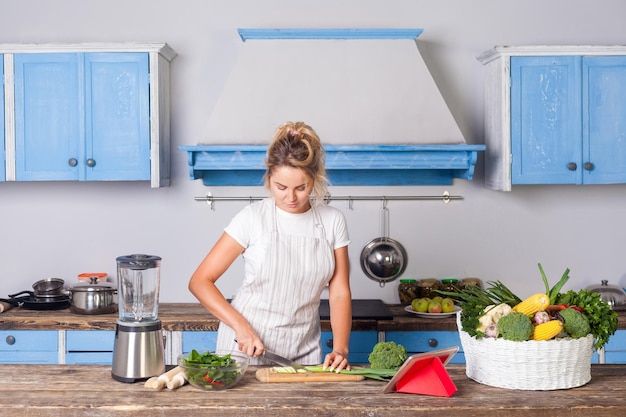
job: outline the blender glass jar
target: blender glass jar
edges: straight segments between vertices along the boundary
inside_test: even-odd
[[[121,256],[116,259],[117,263],[118,287],[118,301],[119,319],[128,322],[156,321],[158,313],[158,304],[160,284],[160,268],[161,258],[157,256],[138,254]]]

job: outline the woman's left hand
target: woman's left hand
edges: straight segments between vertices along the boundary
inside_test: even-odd
[[[348,355],[337,351],[333,351],[328,353],[325,358],[323,364],[324,369],[330,368],[330,372],[334,371],[338,373],[343,370],[350,370],[350,366],[348,360]]]

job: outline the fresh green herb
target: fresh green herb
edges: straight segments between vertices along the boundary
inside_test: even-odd
[[[454,292],[436,291],[444,295],[451,296],[456,296],[462,309],[461,314],[461,321],[462,329],[471,336],[484,337],[484,333],[477,331],[479,324],[479,319],[485,307],[504,303],[513,307],[521,301],[515,294],[500,281],[489,281],[485,289],[475,285],[470,285],[465,287],[458,293]]]
[[[559,293],[564,284],[568,281],[569,277],[569,272],[571,271],[567,268],[559,281],[551,289],[545,273],[540,262],[538,265],[541,275],[543,281],[545,286],[546,292],[550,300],[550,304],[553,305],[556,303],[556,300]]]
[[[235,381],[241,372],[238,368],[236,360],[229,354],[221,356],[208,352],[201,354],[195,350],[192,350],[187,358],[182,359],[182,364],[186,369],[187,378],[190,382],[210,388],[218,388],[230,384]]]
[[[558,294],[557,299],[557,303],[580,307],[588,319],[592,334],[595,339],[594,348],[598,350],[604,346],[617,329],[618,323],[618,314],[610,308],[609,304],[603,300],[598,292],[582,289],[577,292],[572,290],[562,294]]]

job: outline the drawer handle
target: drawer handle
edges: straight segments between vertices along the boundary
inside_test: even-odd
[[[76,167],[78,163],[77,159],[75,158],[70,158],[68,161],[68,165],[71,167]]]
[[[9,345],[14,345],[16,341],[15,337],[11,335],[10,335],[6,337],[6,343]]]
[[[428,345],[433,348],[438,346],[438,340],[433,338],[432,338],[428,340]]]
[[[577,164],[573,162],[571,162],[567,164],[567,166],[568,170],[572,171],[576,171],[577,168]]]
[[[86,165],[89,167],[94,167],[96,165],[96,161],[94,159],[90,158],[86,160]]]
[[[589,162],[585,162],[583,168],[587,171],[591,171],[595,168],[594,167],[593,163]]]

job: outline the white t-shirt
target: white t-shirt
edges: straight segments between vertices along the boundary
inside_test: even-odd
[[[274,210],[274,199],[265,199],[247,206],[236,215],[225,229],[226,232],[245,248],[243,255],[245,263],[245,282],[252,280],[256,277],[261,262],[264,258],[268,247],[272,229],[270,210]],[[326,238],[333,249],[337,249],[346,246],[350,243],[346,222],[343,213],[337,208],[322,204],[317,207],[323,225]],[[288,213],[276,207],[276,220],[279,233],[289,235],[319,237],[319,232],[316,227],[313,209],[301,214]]]

